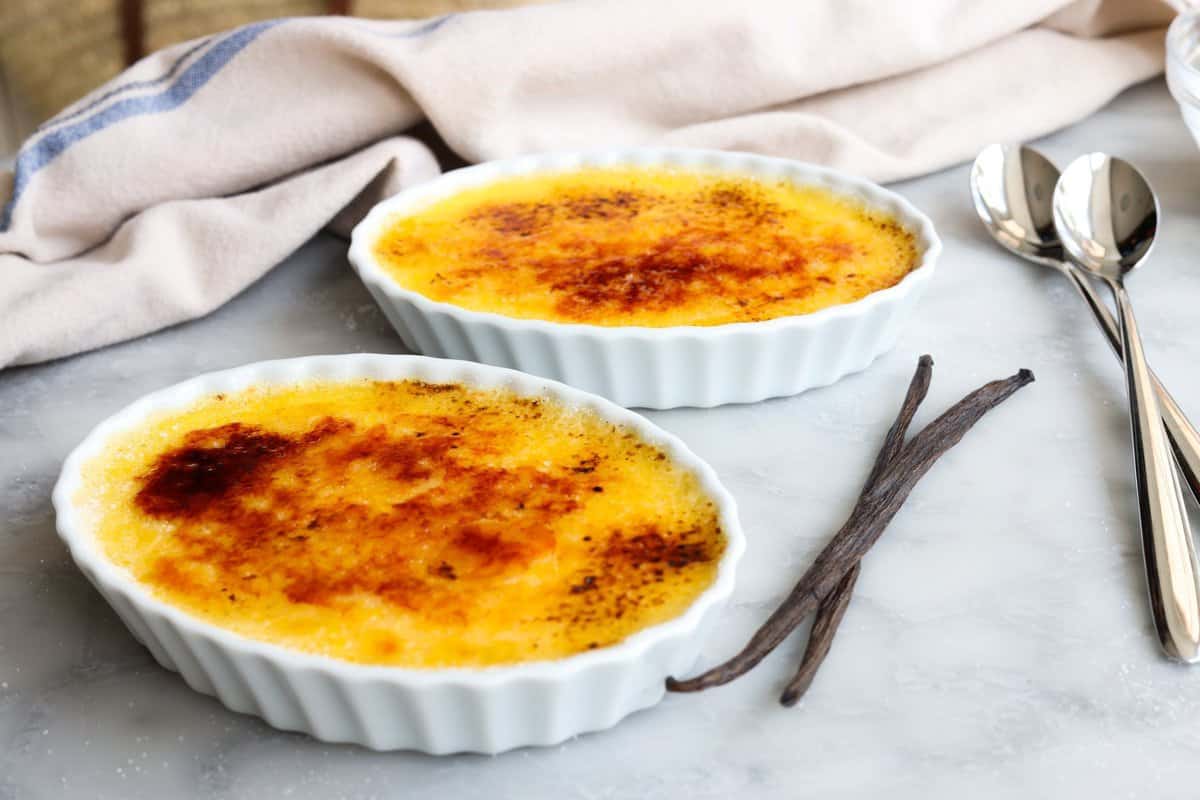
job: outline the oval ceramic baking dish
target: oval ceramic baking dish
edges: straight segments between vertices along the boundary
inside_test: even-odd
[[[201,376],[146,396],[99,425],[68,457],[53,494],[58,530],[77,565],[161,665],[179,672],[191,688],[216,697],[232,710],[258,715],[277,728],[306,732],[325,741],[357,743],[374,749],[412,749],[434,754],[468,751],[494,753],[522,746],[554,744],[577,734],[608,728],[632,712],[655,704],[663,697],[665,676],[686,673],[693,665],[706,632],[733,590],[735,569],[745,547],[733,500],[713,471],[680,441],[639,416],[593,395],[518,372],[466,362],[411,356],[361,354],[311,357],[260,363]],[[350,380],[358,378],[389,380],[410,379],[484,387],[505,387],[523,395],[547,396],[570,406],[591,409],[605,419],[627,426],[697,476],[705,493],[716,503],[727,543],[712,584],[679,616],[643,630],[613,645],[564,658],[485,668],[411,669],[356,664],[253,640],[201,620],[161,600],[103,555],[76,504],[84,464],[102,453],[109,438],[160,411],[184,408],[202,397],[256,385],[288,384],[312,380]]]
[[[829,384],[862,368],[891,347],[932,276],[941,245],[930,220],[901,196],[864,180],[802,162],[740,153],[677,149],[632,149],[528,156],[460,169],[402,192],[377,205],[353,231],[349,260],[408,348],[425,354],[495,364],[564,382],[632,407],[665,408],[755,402]],[[915,236],[919,262],[899,283],[853,302],[794,316],[710,326],[612,327],[517,318],[472,310],[433,300],[398,284],[379,263],[372,250],[392,217],[413,212],[462,190],[510,176],[612,166],[663,167],[725,173],[824,187],[891,215]]]

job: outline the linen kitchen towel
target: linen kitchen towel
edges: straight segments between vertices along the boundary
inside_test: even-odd
[[[814,161],[883,181],[925,173],[969,158],[987,141],[1028,139],[1084,117],[1126,87],[1161,71],[1163,30],[1171,11],[1151,0],[912,0],[902,3],[848,0],[576,0],[508,11],[467,13],[420,22],[383,22],[334,17],[279,20],[256,24],[155,53],[41,127],[18,152],[13,170],[0,176],[0,368],[63,356],[137,336],[209,312],[239,292],[324,226],[346,227],[374,199],[437,174],[438,164],[425,144],[402,133],[424,119],[462,159],[480,161],[534,151],[652,144],[745,150]]]

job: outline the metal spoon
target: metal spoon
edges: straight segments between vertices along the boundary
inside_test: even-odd
[[[970,178],[971,192],[977,213],[994,239],[1008,250],[1030,261],[1059,270],[1070,280],[1087,304],[1117,357],[1123,359],[1119,325],[1082,271],[1066,259],[1052,217],[1052,194],[1059,177],[1059,170],[1038,151],[1027,146],[993,144],[982,150],[972,168]],[[1151,374],[1163,421],[1175,451],[1177,465],[1196,498],[1200,503],[1200,435],[1162,384]]]
[[[1161,644],[1168,655],[1191,663],[1200,660],[1200,567],[1189,528],[1184,500],[1170,455],[1169,445],[1124,278],[1144,260],[1154,244],[1158,215],[1157,199],[1147,181],[1131,164],[1099,152],[1077,157],[1061,174],[1052,196],[1053,221],[1066,252],[1077,264],[1105,282],[1112,290],[1119,320],[1129,400],[1143,545],[1153,613]]]

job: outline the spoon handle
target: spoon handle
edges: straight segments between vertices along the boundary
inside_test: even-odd
[[[1164,426],[1128,294],[1119,282],[1110,280],[1119,318],[1132,428],[1141,528],[1152,610],[1160,641],[1168,656],[1188,662],[1200,661],[1200,567],[1191,535],[1183,496],[1173,465]]]
[[[1200,435],[1171,395],[1151,370],[1150,378],[1158,403],[1162,419],[1175,454],[1177,464],[1194,496],[1200,503]],[[1118,358],[1123,358],[1123,348],[1118,324],[1095,290],[1092,284],[1078,267],[1068,262],[1064,266],[1065,272],[1088,305]]]

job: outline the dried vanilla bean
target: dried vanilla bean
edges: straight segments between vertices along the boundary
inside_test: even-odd
[[[846,522],[819,555],[782,604],[754,635],[741,652],[728,661],[689,680],[667,679],[667,689],[673,691],[698,691],[727,683],[753,668],[781,642],[836,589],[846,575],[877,540],[916,484],[938,458],[956,444],[983,415],[1033,380],[1032,373],[1024,369],[1009,378],[988,383],[968,395],[931,423],[900,449],[897,457],[882,469],[877,479],[865,488]]]
[[[795,674],[785,687],[780,699],[781,704],[789,707],[795,705],[808,689],[831,647],[833,639],[848,606],[861,569],[861,562],[849,570],[833,592],[819,605],[800,665]]]
[[[795,704],[807,690],[829,651],[834,637],[847,608],[861,569],[860,561],[852,567],[830,595],[819,604],[800,665],[781,695],[780,702],[789,707]],[[902,446],[913,417],[926,396],[931,378],[933,361],[930,355],[922,355],[920,359],[897,417],[887,434],[864,486],[864,491],[872,486],[886,468],[897,456]]]

